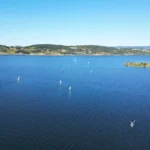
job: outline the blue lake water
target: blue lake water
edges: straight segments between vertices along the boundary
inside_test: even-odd
[[[78,56],[56,56],[0,56],[0,149],[9,149],[14,150],[18,149],[55,150],[150,150],[150,68],[129,68],[122,65],[126,62],[131,61],[141,61],[146,62],[150,61],[150,56]],[[134,128],[130,128],[130,121],[136,120]],[[20,76],[20,82],[17,82],[17,77]],[[59,81],[62,80],[62,85],[59,87]],[[68,91],[70,85],[72,87],[71,92]]]

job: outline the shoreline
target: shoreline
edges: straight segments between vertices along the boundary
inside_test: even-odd
[[[140,55],[146,56],[150,56],[150,54],[122,54],[124,55],[120,54],[115,55],[111,54],[82,54],[84,55],[80,54],[12,54],[2,53],[4,54],[0,53],[0,56],[142,56]]]

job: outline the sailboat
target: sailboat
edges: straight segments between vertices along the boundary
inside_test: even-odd
[[[19,83],[20,79],[20,76],[18,76],[17,80]]]
[[[60,86],[62,84],[62,80],[60,80],[59,83]]]
[[[69,88],[69,93],[71,90],[71,85]]]
[[[131,122],[130,123],[130,127],[133,128],[135,124],[135,120]]]

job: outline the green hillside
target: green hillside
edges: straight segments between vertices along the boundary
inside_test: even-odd
[[[68,46],[63,45],[45,44],[36,44],[38,45],[24,46],[26,47],[20,46],[13,46],[7,47],[9,46],[0,45],[0,54],[30,54],[35,55],[33,54],[40,55],[143,55],[150,54],[150,51],[148,50],[143,50],[139,49],[134,50],[131,48],[124,48],[110,47],[94,45],[86,45]]]

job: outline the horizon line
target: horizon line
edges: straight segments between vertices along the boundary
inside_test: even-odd
[[[150,45],[128,45],[124,46],[126,45],[121,45],[109,46],[105,45],[93,44],[78,44],[80,45],[76,44],[71,45],[65,44],[67,45],[61,44],[56,44],[44,43],[46,44],[42,43],[44,44],[41,43],[40,44],[36,44],[24,45],[8,45],[0,44],[1,46],[14,47],[20,46],[21,47],[25,47],[35,45],[54,45],[69,46],[97,46],[112,47],[149,47]]]

